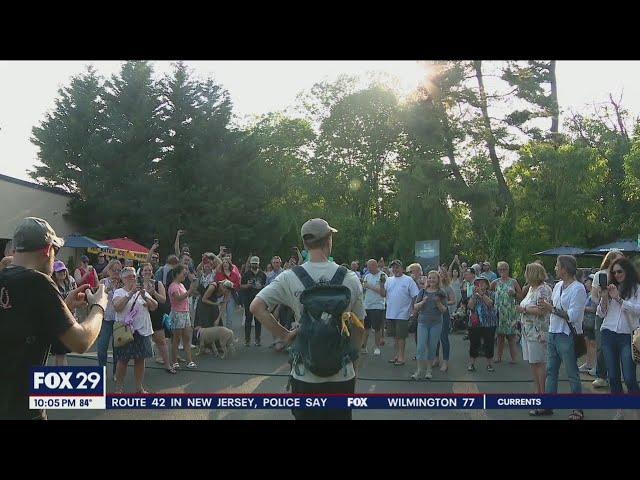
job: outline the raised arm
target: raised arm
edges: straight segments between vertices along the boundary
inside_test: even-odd
[[[183,232],[180,228],[177,232],[174,244],[174,251],[176,255],[180,258],[180,237],[182,236]]]
[[[156,243],[154,243],[150,249],[147,255],[146,261],[147,263],[151,263],[151,259],[154,252],[155,253],[159,245]]]

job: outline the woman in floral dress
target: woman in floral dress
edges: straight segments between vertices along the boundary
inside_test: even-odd
[[[516,342],[518,315],[516,308],[517,306],[517,301],[521,299],[522,294],[522,290],[517,281],[509,276],[509,265],[505,262],[498,262],[497,268],[499,276],[496,280],[492,282],[491,289],[495,292],[496,304],[499,322],[497,330],[497,356],[495,363],[501,363],[504,348],[505,336],[508,342],[511,360],[510,363],[515,364],[518,356]]]

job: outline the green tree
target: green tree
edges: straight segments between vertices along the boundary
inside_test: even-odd
[[[104,149],[106,138],[104,130],[104,93],[103,80],[90,65],[84,73],[71,78],[69,86],[59,88],[54,110],[46,114],[45,119],[37,126],[33,128],[31,141],[38,149],[38,160],[42,163],[28,173],[31,177],[42,184],[63,189],[78,195],[79,199],[86,198],[89,192],[100,178],[96,168],[105,156]]]

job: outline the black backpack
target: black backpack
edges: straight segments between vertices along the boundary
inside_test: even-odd
[[[328,377],[334,375],[343,369],[345,377],[347,373],[346,365],[358,358],[358,349],[351,344],[350,337],[343,333],[341,315],[348,309],[351,299],[351,290],[342,284],[348,271],[343,266],[339,267],[331,281],[316,283],[302,266],[297,266],[292,269],[305,288],[300,297],[300,302],[303,307],[299,330],[293,344],[289,349],[290,361],[297,375],[303,375],[302,366],[315,375],[322,377]]]

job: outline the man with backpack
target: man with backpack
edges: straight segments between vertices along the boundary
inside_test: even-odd
[[[258,293],[250,308],[251,312],[275,337],[290,345],[291,381],[292,393],[311,394],[354,394],[356,375],[354,363],[361,345],[364,328],[360,322],[350,320],[345,323],[342,318],[343,313],[350,312],[360,319],[364,319],[363,293],[361,284],[355,273],[328,260],[332,247],[332,234],[338,232],[322,219],[311,219],[302,226],[301,233],[304,245],[309,253],[309,261],[284,272]],[[293,409],[292,413],[297,420],[351,420],[352,410]],[[270,308],[279,304],[291,307],[300,328],[289,330],[279,324],[269,312]]]

